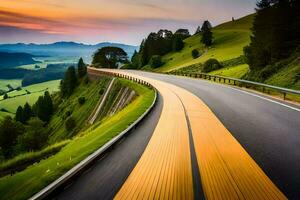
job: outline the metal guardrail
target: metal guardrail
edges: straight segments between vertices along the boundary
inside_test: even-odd
[[[261,83],[245,80],[227,77],[224,76],[214,75],[203,73],[188,73],[174,72],[172,72],[167,74],[170,74],[182,76],[186,76],[189,77],[205,79],[211,80],[216,82],[216,81],[225,83],[232,84],[236,86],[243,86],[247,87],[248,86],[257,87],[261,87],[263,92],[265,93],[266,89],[271,89],[283,94],[283,98],[285,101],[287,93],[288,94],[291,94],[300,95],[300,91],[299,90],[295,90],[279,87]]]
[[[123,138],[127,134],[137,126],[150,112],[154,107],[157,101],[157,90],[152,87],[152,85],[145,81],[135,78],[117,73],[113,73],[95,70],[88,68],[88,72],[92,75],[106,75],[120,77],[128,79],[135,82],[149,86],[155,90],[155,96],[153,101],[150,107],[133,123],[123,131],[108,142],[96,151],[83,160],[63,175],[47,186],[39,192],[30,198],[30,200],[49,199],[53,194],[72,180],[72,179],[76,177],[83,172],[103,155],[107,152]]]

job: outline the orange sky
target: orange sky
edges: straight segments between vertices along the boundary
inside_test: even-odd
[[[72,40],[90,43],[96,43],[102,41],[115,41],[136,44],[151,31],[156,31],[161,28],[167,28],[173,30],[177,28],[188,28],[192,31],[206,19],[208,19],[214,24],[229,20],[233,17],[239,17],[253,12],[255,0],[160,0],[71,0],[0,0],[0,43],[27,42],[36,42],[41,43],[62,40]]]

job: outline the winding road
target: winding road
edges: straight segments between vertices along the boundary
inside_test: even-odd
[[[94,166],[56,196],[57,199],[120,199],[287,199],[298,199],[300,195],[300,108],[296,106],[270,98],[224,85],[212,83],[207,81],[138,71],[106,70],[110,72],[129,75],[149,82],[157,89],[160,94],[157,106],[141,125],[111,151],[97,162]],[[89,73],[97,74],[102,72],[89,69]]]

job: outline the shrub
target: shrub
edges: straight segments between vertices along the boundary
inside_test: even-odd
[[[195,50],[192,50],[192,57],[195,59],[199,57],[200,55],[199,51],[197,49],[193,49]]]
[[[211,59],[207,60],[204,64],[203,68],[203,72],[206,73],[219,69],[223,67],[219,62],[218,60],[214,59]]]
[[[99,91],[99,95],[103,95],[104,93],[104,89],[102,87]]]
[[[68,117],[65,123],[65,127],[67,131],[71,131],[75,128],[76,124],[76,123],[75,119],[71,116],[69,117]]]
[[[86,100],[85,97],[79,97],[78,99],[78,103],[81,105],[83,105],[84,104]]]
[[[150,60],[150,64],[152,68],[157,68],[163,65],[162,59],[161,56],[157,55],[153,55],[155,56],[152,56]]]
[[[182,38],[180,37],[182,36],[176,35],[175,34],[173,41],[172,47],[173,51],[177,52],[183,49],[184,47],[184,43]]]
[[[3,96],[3,99],[7,99],[8,97],[7,93],[6,92]]]

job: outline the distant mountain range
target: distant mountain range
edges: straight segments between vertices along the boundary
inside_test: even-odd
[[[106,42],[100,43],[93,45],[86,44],[73,42],[69,42],[61,41],[63,42],[59,42],[48,44],[36,44],[32,43],[28,44],[21,43],[11,44],[0,44],[0,51],[3,52],[19,52],[28,53],[32,54],[36,56],[89,56],[93,54],[97,49],[107,46],[112,46],[121,48],[131,56],[135,50],[136,50],[140,47],[136,46],[129,45],[118,43],[112,43]]]

